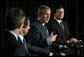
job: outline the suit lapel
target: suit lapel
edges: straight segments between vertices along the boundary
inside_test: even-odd
[[[41,35],[39,35],[43,38],[47,38],[48,37],[46,33],[46,30],[42,24],[42,21],[41,23],[38,19],[36,22],[38,23],[38,26],[41,32],[40,31]]]
[[[53,18],[53,23],[56,23],[54,24],[57,28],[58,29],[63,33],[65,33],[65,29],[64,30],[64,32],[58,22],[54,19]],[[64,28],[65,28],[65,26],[63,21]]]

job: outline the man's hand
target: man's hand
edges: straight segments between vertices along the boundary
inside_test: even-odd
[[[56,40],[57,34],[55,35],[54,36],[53,31],[50,36],[47,38],[52,42],[54,42]]]
[[[69,41],[71,44],[73,42],[74,43],[79,41],[75,38],[71,38]]]

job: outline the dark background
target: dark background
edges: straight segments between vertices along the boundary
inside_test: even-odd
[[[40,5],[46,5],[50,7],[51,7],[52,11],[53,10],[55,6],[59,4],[63,5],[63,6],[65,9],[65,13],[64,22],[65,20],[68,24],[70,30],[73,36],[79,38],[83,39],[83,34],[84,36],[83,29],[84,29],[83,26],[83,14],[82,16],[83,12],[83,5],[81,4],[82,0],[80,3],[80,0],[43,0],[45,1],[41,0],[43,1],[37,0],[39,1],[35,0],[34,1],[30,0],[26,1],[28,0],[16,0],[18,1],[14,0],[16,1],[10,0],[6,0],[8,1],[2,1],[0,2],[1,6],[1,22],[0,20],[1,26],[1,33],[3,31],[5,27],[4,24],[4,17],[6,10],[9,10],[11,8],[16,7],[20,8],[24,10],[28,18],[29,16],[30,18],[31,23],[33,23],[37,17],[37,10]],[[52,18],[52,15],[51,16]]]

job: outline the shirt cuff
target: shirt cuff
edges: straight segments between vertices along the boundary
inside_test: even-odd
[[[53,53],[50,52],[49,56],[53,56]]]
[[[67,42],[68,43],[70,43],[68,39]]]
[[[51,45],[52,43],[47,37],[46,41],[47,40],[48,45]]]
[[[59,49],[63,47],[63,45],[59,45]]]

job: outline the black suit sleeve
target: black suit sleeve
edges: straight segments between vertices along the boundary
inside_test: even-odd
[[[16,49],[13,54],[13,56],[29,56],[29,54],[28,49],[27,51],[23,45],[19,45]]]
[[[38,47],[32,46],[29,48],[30,53],[31,53],[42,56],[49,56],[50,52]]]

